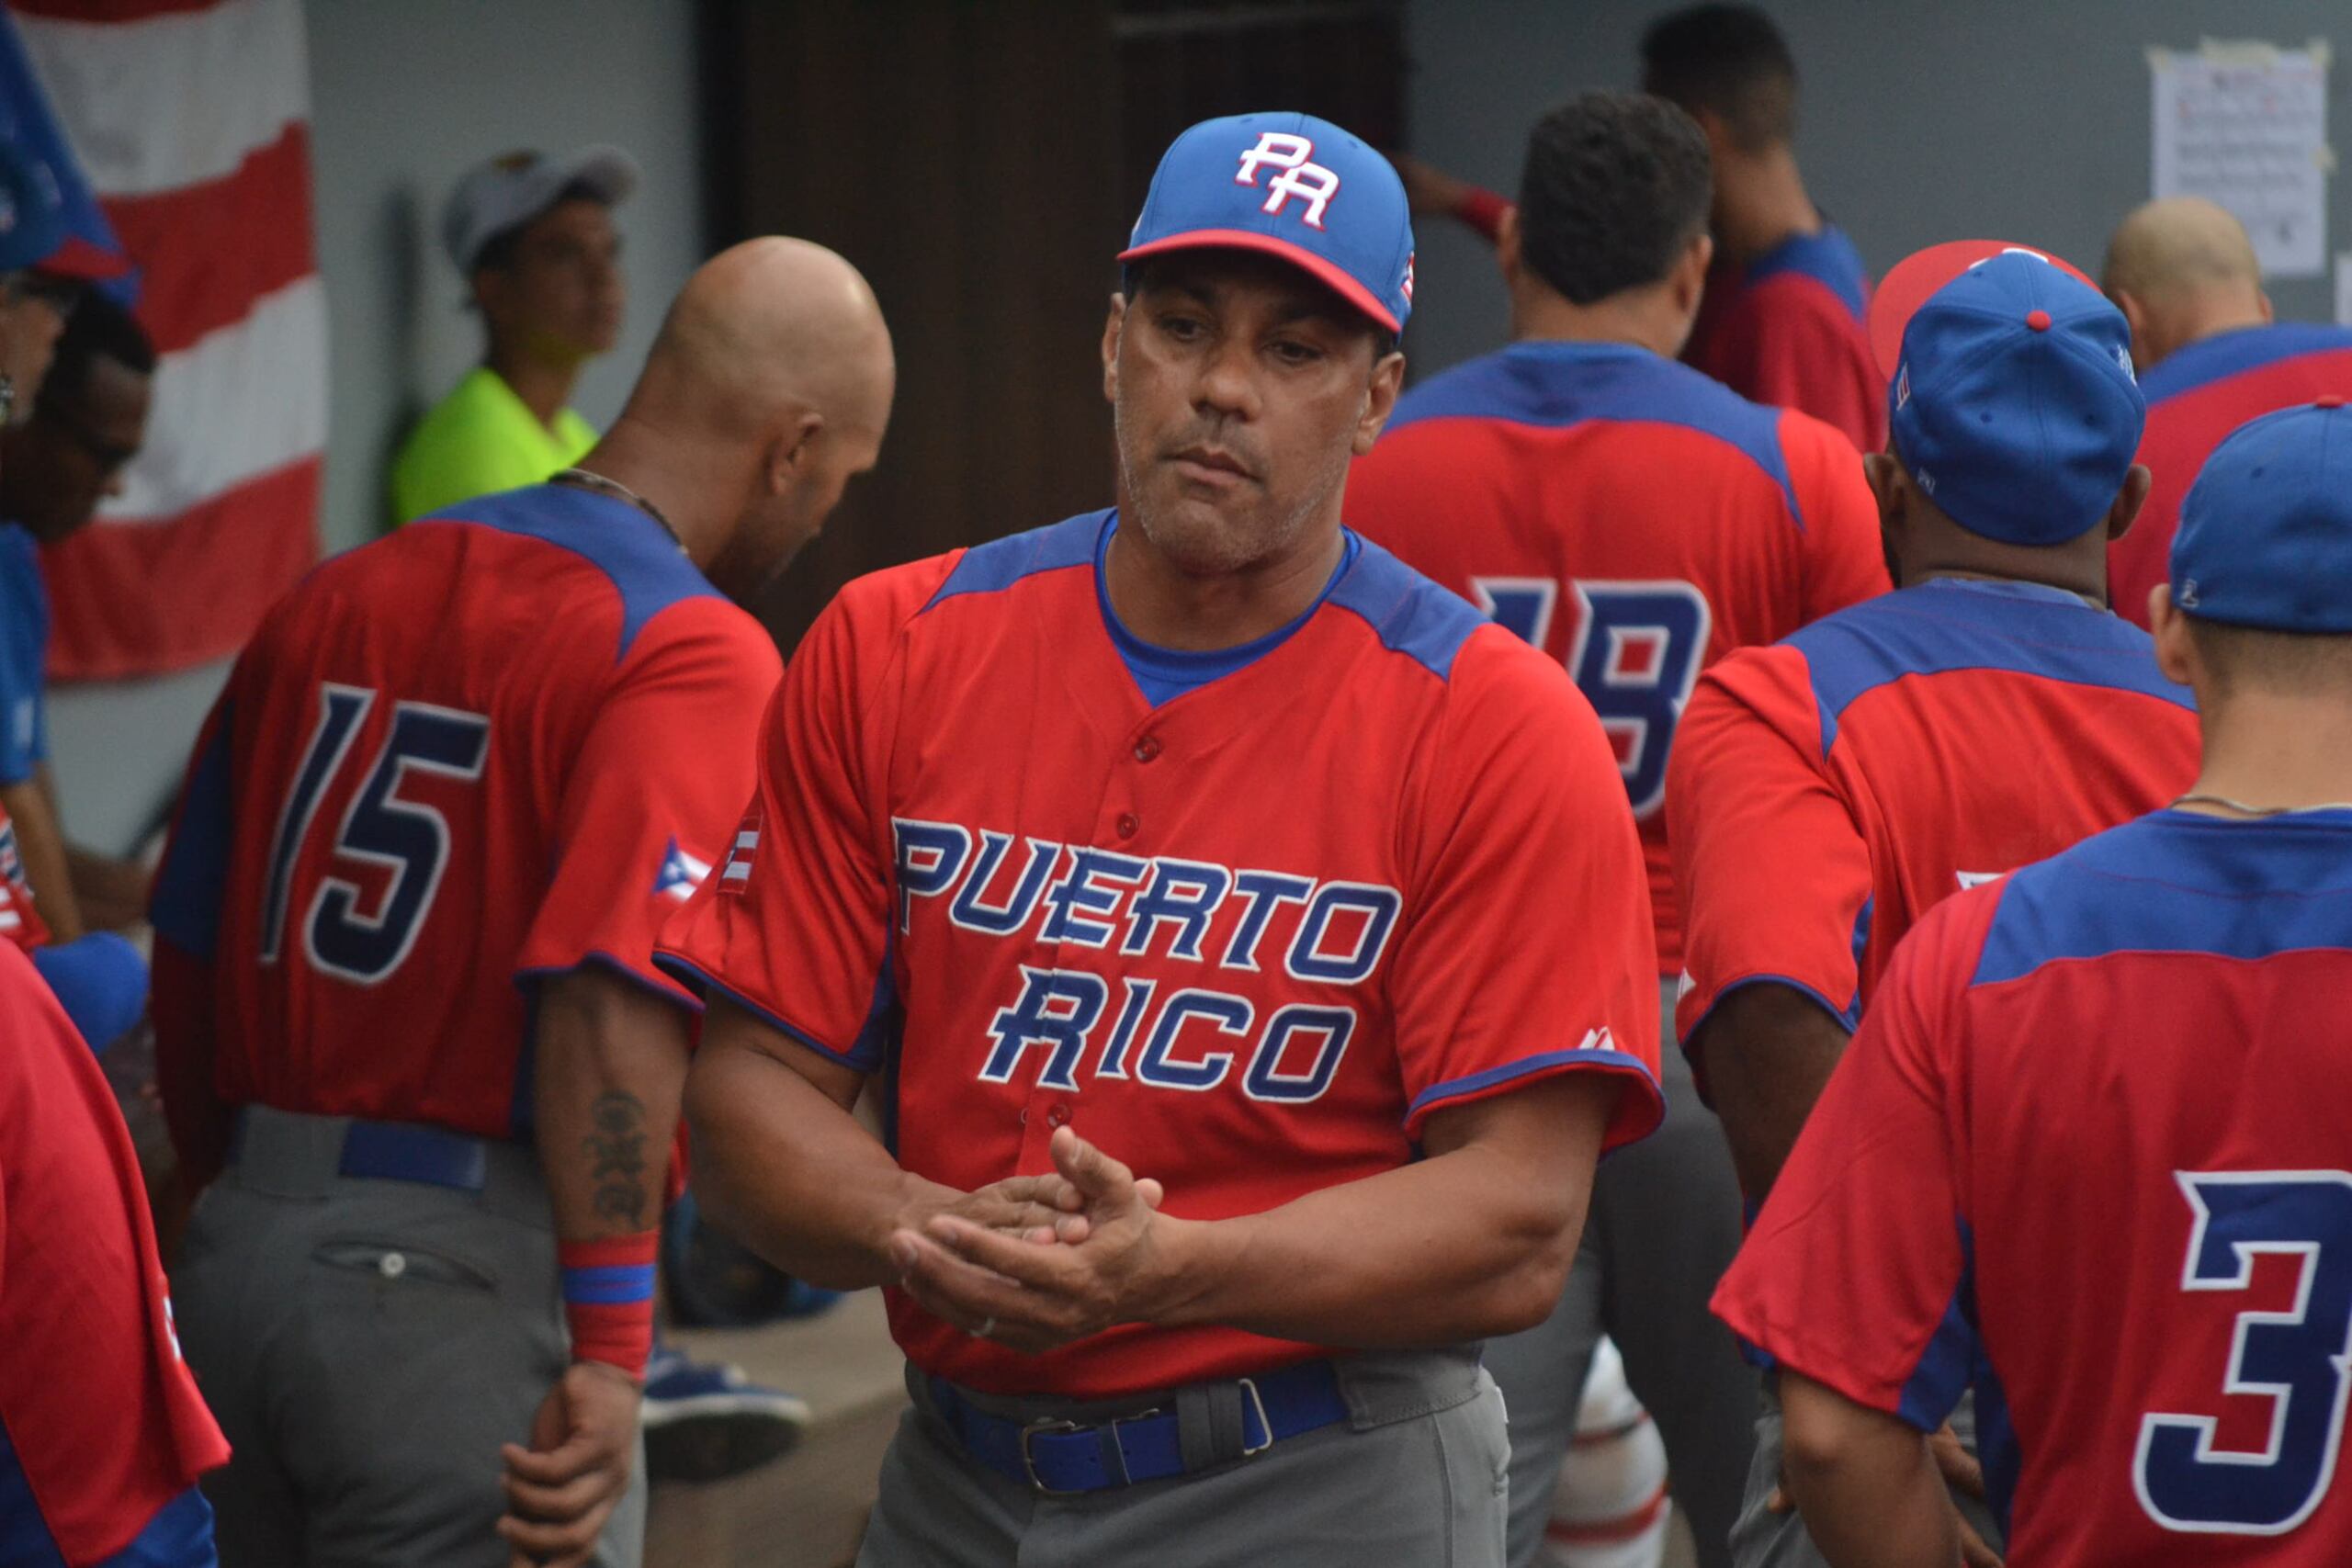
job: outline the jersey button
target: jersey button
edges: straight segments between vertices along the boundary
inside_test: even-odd
[[[1118,837],[1123,840],[1132,840],[1139,830],[1140,825],[1139,819],[1132,813],[1122,813],[1117,819],[1114,826]]]
[[[1049,1109],[1046,1119],[1049,1127],[1057,1129],[1068,1124],[1070,1120],[1070,1111],[1066,1106],[1057,1105]]]
[[[379,1259],[379,1273],[386,1280],[397,1280],[405,1272],[407,1261],[403,1254],[396,1250],[387,1250]]]
[[[1155,736],[1148,735],[1136,742],[1132,754],[1138,762],[1147,763],[1157,758],[1161,753],[1161,744]]]

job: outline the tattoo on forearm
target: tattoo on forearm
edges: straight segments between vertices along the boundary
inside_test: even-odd
[[[594,1131],[583,1141],[583,1151],[592,1160],[591,1179],[594,1182],[594,1207],[599,1223],[618,1230],[633,1232],[650,1228],[645,1216],[647,1207],[645,1107],[635,1096],[617,1090],[600,1095],[590,1110]]]

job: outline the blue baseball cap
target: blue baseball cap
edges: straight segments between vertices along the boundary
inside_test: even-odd
[[[1337,125],[1302,113],[1254,113],[1204,121],[1181,133],[1158,165],[1122,264],[1176,250],[1216,247],[1252,250],[1278,256],[1301,267],[1390,332],[1400,331],[1412,308],[1414,247],[1408,201],[1401,180],[1385,157]]]
[[[2314,403],[2275,412],[2241,426],[2212,452],[2184,502],[2169,558],[2173,604],[2199,618],[2267,630],[2352,636],[2352,411],[2332,393]]]
[[[0,272],[11,272],[31,267],[55,251],[65,238],[61,203],[53,175],[45,164],[14,142],[0,138]]]
[[[2107,515],[2137,453],[2146,409],[2131,365],[2128,326],[2121,313],[2074,269],[2025,247],[1966,241],[1938,252],[1991,249],[1932,289],[1903,322],[1890,389],[1890,428],[1894,453],[1921,489],[1949,517],[1980,536],[2024,546],[2052,547],[2077,538]]]
[[[72,231],[64,191],[53,168],[23,142],[0,135],[0,273],[29,269],[80,281],[96,281],[120,276],[130,269],[128,260]]]

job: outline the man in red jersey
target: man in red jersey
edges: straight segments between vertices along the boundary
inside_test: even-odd
[[[1762,10],[1741,4],[1704,4],[1669,14],[1654,22],[1642,39],[1643,87],[1690,112],[1705,132],[1714,171],[1710,224],[1715,249],[1697,321],[1680,354],[1687,362],[1756,402],[1801,410],[1838,428],[1861,450],[1877,450],[1885,437],[1884,379],[1873,361],[1864,328],[1871,286],[1859,254],[1848,238],[1813,206],[1793,153],[1799,85],[1793,58],[1777,27]],[[1503,197],[1448,175],[1416,157],[1397,156],[1418,212],[1445,212],[1494,239],[1510,206]]]
[[[14,942],[0,944],[0,1537],[9,1561],[83,1568],[214,1568],[213,1518],[197,1479],[226,1460],[229,1450],[181,1359],[136,1154],[103,1074],[57,1002]]]
[[[2105,543],[2131,522],[2148,480],[2133,461],[2143,419],[2120,315],[2084,280],[2036,253],[1989,243],[1936,248],[1891,272],[1881,299],[1900,332],[1889,452],[1867,459],[1900,590],[1826,618],[1777,645],[1737,653],[1701,678],[1669,767],[1668,818],[1686,921],[1686,975],[1678,1021],[1694,1069],[1722,1117],[1747,1197],[1761,1201],[1902,935],[1931,907],[1958,889],[2042,857],[2171,796],[2194,772],[2195,720],[2188,694],[2158,673],[2146,636],[2105,609]],[[1778,1411],[1768,1403],[1734,1554],[1745,1565],[1817,1562],[1800,1519],[1771,1507],[1781,1453]],[[1905,326],[1894,313],[1926,293]]]
[[[2164,809],[1939,906],[1905,942],[1717,1299],[1719,1311],[1781,1363],[1790,1485],[1827,1560],[1842,1568],[1948,1568],[1955,1554],[1949,1513],[1922,1438],[1973,1381],[1988,1482],[2017,1564],[2334,1567],[2352,1560],[2352,1490],[2337,1481],[2352,1379],[2352,1095],[2342,1004],[2352,963],[2352,413],[2335,400],[2265,416],[2223,442],[2189,494],[2154,615],[2157,659],[2199,697],[2204,758],[2191,792]]]
[[[1805,414],[1755,406],[1672,357],[1689,332],[1709,257],[1707,143],[1686,114],[1655,96],[1595,92],[1552,112],[1532,132],[1519,205],[1506,217],[1498,251],[1514,301],[1514,344],[1422,382],[1403,397],[1380,442],[1351,474],[1347,513],[1355,527],[1566,664],[1610,735],[1644,840],[1667,1014],[1683,959],[1663,805],[1668,757],[1679,713],[1702,668],[1737,648],[1769,642],[1887,588],[1874,509],[1859,457],[1844,437]],[[1558,1312],[1538,1331],[1489,1345],[1487,1359],[1512,1414],[1514,1562],[1532,1562],[1576,1418],[1584,1368],[1604,1329],[1623,1348],[1629,1381],[1665,1437],[1677,1503],[1691,1519],[1703,1563],[1723,1563],[1749,1464],[1755,1381],[1705,1307],[1741,1236],[1740,1196],[1719,1124],[1694,1094],[1678,1053],[1664,1061],[1668,1116],[1659,1134],[1609,1163],[1598,1186],[1579,1266]]]
[[[768,716],[759,788],[729,859],[666,932],[663,962],[707,987],[711,1011],[689,1091],[700,1196],[782,1268],[824,1285],[886,1285],[915,1404],[891,1448],[861,1562],[874,1568],[1035,1561],[1208,1565],[1502,1562],[1507,1449],[1502,1405],[1475,1345],[1542,1320],[1567,1274],[1597,1156],[1656,1124],[1653,968],[1638,846],[1608,743],[1558,666],[1340,525],[1349,459],[1372,446],[1402,382],[1394,337],[1410,307],[1412,241],[1403,189],[1378,154],[1327,121],[1274,112],[1204,121],[1163,156],[1132,239],[1102,343],[1125,504],[860,580],[841,592],[797,650]],[[988,1205],[1052,1204],[1032,1236],[989,1229]],[[888,1085],[885,1142],[848,1114],[863,1082]]]
[[[888,337],[865,281],[836,254],[794,240],[763,239],[717,256],[684,289],[616,424],[582,464],[548,483],[466,502],[322,566],[274,610],[240,660],[199,745],[154,896],[158,1072],[180,1157],[198,1179],[226,1167],[195,1208],[179,1283],[188,1349],[239,1450],[212,1486],[226,1553],[236,1561],[638,1562],[644,1486],[634,1457],[660,1216],[695,999],[651,967],[654,932],[719,854],[752,776],[749,726],[779,673],[773,643],[743,609],[821,524],[849,478],[875,461],[893,390]]]
[[[2202,197],[2172,197],[2145,204],[2124,220],[2109,242],[2102,286],[2127,318],[2149,415],[2139,460],[2152,471],[2150,497],[2132,532],[2109,546],[2110,584],[2116,612],[2146,627],[2151,591],[2164,582],[2181,502],[2208,456],[2229,433],[2259,415],[2329,394],[2352,395],[2352,328],[2312,323],[2275,323],[2251,243],[2234,216]]]

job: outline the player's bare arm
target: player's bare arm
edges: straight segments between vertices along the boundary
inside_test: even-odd
[[[687,1062],[686,1024],[679,1006],[596,966],[584,966],[543,982],[537,1005],[537,1138],[560,1239],[582,1242],[632,1235],[658,1227]],[[503,1538],[535,1562],[560,1564],[584,1562],[628,1483],[637,1428],[639,1385],[617,1366],[583,1359],[570,1366],[541,1405],[527,1444],[509,1443],[503,1451],[509,1510],[497,1526]]]
[[[1813,1539],[1833,1568],[1947,1568],[1963,1560],[1957,1520],[1937,1465],[1920,1431],[1895,1417],[1864,1406],[1795,1372],[1783,1371],[1780,1388],[1787,1422],[1783,1473]],[[1971,1563],[1999,1561],[1986,1552],[1965,1559]]]
[[[1849,1036],[1843,1025],[1815,1000],[1789,986],[1766,981],[1743,986],[1724,998],[1689,1043],[1694,1057],[1702,1057],[1713,1104],[1722,1121],[1743,1190],[1750,1202],[1760,1202],[1770,1190],[1846,1046]]]
[[[1062,1183],[1047,1175],[1010,1179],[969,1193],[908,1173],[851,1113],[863,1077],[803,1047],[740,1009],[714,996],[686,1090],[686,1112],[697,1145],[708,1157],[697,1162],[696,1190],[702,1207],[781,1269],[828,1289],[859,1289],[896,1281],[901,1272],[889,1255],[890,1236],[945,1214],[1028,1244],[1084,1238],[1088,1218],[1058,1210],[1048,1200]]]
[[[931,1310],[1025,1350],[1041,1351],[1133,1321],[1171,1327],[1214,1324],[1285,1339],[1371,1348],[1464,1341],[1516,1331],[1540,1322],[1555,1305],[1581,1233],[1593,1168],[1621,1085],[1571,1074],[1504,1096],[1434,1113],[1426,1124],[1425,1160],[1306,1195],[1264,1213],[1217,1221],[1187,1221],[1159,1211],[1157,1182],[1139,1181],[1118,1161],[1065,1127],[1054,1138],[1052,1156],[1069,1190],[1056,1196],[1091,1221],[1090,1234],[1075,1246],[1036,1248],[946,1213],[892,1237],[906,1287]]]

